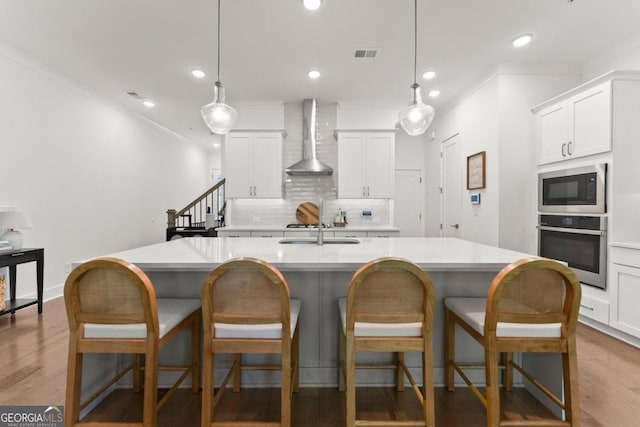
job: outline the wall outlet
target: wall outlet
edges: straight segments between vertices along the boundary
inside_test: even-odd
[[[65,263],[65,273],[70,273],[72,269],[72,264],[70,263]]]
[[[257,223],[261,223],[261,217],[257,216],[253,216],[252,219],[252,223],[257,224]]]

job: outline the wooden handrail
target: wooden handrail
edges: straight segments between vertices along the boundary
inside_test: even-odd
[[[177,212],[176,216],[180,216],[200,202],[206,197],[211,194],[219,188],[224,185],[225,181],[225,178],[224,178],[206,191],[183,209]]]
[[[169,228],[176,227],[176,220],[190,210],[200,203],[206,198],[213,195],[213,193],[220,190],[224,185],[226,180],[223,178],[213,186],[207,190],[181,210],[177,211],[174,209],[168,209],[167,212],[168,217],[167,221],[167,225]],[[226,200],[225,200],[222,207],[218,213],[222,215],[226,206]]]

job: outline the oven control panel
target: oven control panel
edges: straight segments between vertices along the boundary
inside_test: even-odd
[[[561,215],[540,215],[539,222],[540,226],[557,227],[591,230],[606,230],[606,217],[596,216]]]

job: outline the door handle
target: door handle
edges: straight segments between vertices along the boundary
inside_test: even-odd
[[[449,226],[456,229],[459,229],[459,224],[454,224],[452,225]]]
[[[571,148],[572,143],[570,140],[567,144],[567,155],[571,156],[572,155]]]
[[[568,145],[565,143],[563,143],[561,149],[561,153],[563,157],[566,157],[565,151],[565,147]]]

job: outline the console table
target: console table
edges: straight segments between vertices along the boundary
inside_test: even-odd
[[[9,267],[10,276],[9,285],[9,289],[10,299],[6,301],[6,305],[4,309],[0,311],[0,316],[9,313],[13,314],[18,310],[36,304],[38,305],[38,313],[42,314],[43,302],[44,248],[29,248],[16,250],[0,254],[0,268],[5,267]],[[37,299],[16,299],[16,281],[17,265],[26,263],[36,261],[37,279]]]

